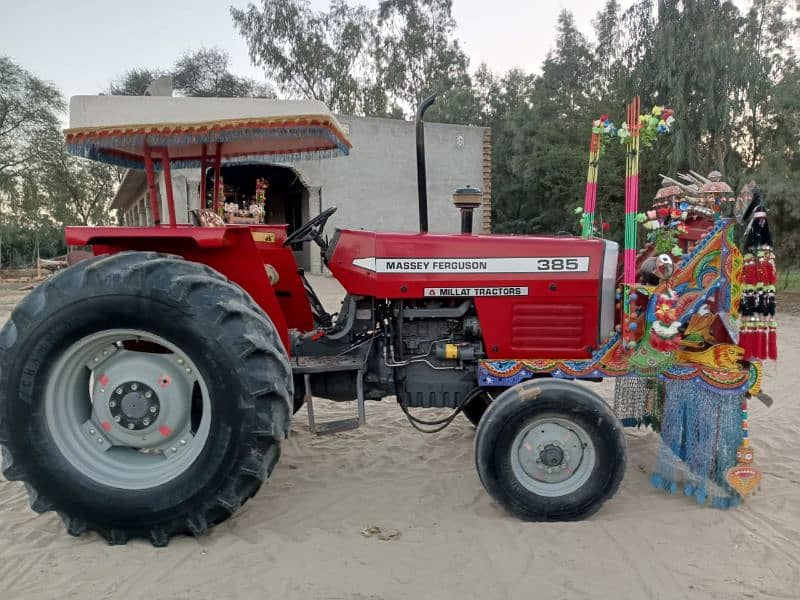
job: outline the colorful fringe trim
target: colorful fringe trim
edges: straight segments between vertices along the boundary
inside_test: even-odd
[[[652,485],[673,494],[680,490],[687,496],[693,497],[699,504],[724,509],[736,506],[741,503],[741,497],[728,484],[725,477],[727,470],[736,464],[736,451],[741,439],[741,424],[740,409],[743,393],[715,390],[684,381],[667,381],[661,423],[661,441],[657,468],[651,479]]]
[[[278,151],[236,156],[222,155],[222,165],[284,162],[349,155],[351,145],[348,140],[324,125],[286,127],[266,126],[247,126],[239,128],[177,131],[171,132],[167,131],[123,130],[114,135],[104,133],[67,134],[67,149],[73,155],[122,167],[144,169],[144,159],[136,152],[146,143],[152,147],[170,147],[192,145],[224,143],[242,139],[265,138],[295,139],[310,138],[322,138],[330,143],[324,147],[308,148],[296,151]],[[194,168],[200,166],[200,158],[184,159],[178,158],[171,160],[172,168]],[[160,161],[155,160],[154,167],[160,169]]]

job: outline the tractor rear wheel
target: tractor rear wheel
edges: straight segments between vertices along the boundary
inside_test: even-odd
[[[540,380],[521,383],[500,394],[489,406],[478,426],[475,449],[476,465],[482,483],[491,496],[508,511],[524,520],[535,521],[558,521],[582,519],[596,512],[617,490],[624,475],[626,460],[626,445],[622,427],[616,417],[599,396],[572,381]]]
[[[32,508],[38,512],[57,511],[72,535],[94,530],[112,544],[125,543],[129,538],[146,537],[156,546],[166,545],[173,534],[200,534],[230,516],[260,488],[280,456],[280,440],[287,435],[291,417],[292,377],[286,353],[271,321],[242,289],[204,265],[154,253],[128,252],[82,261],[47,280],[19,303],[0,333],[0,439],[5,477],[25,482]]]

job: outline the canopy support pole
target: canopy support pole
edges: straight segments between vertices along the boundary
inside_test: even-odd
[[[207,145],[202,143],[201,158],[201,166],[200,197],[199,208],[203,209],[207,208],[206,203],[206,181]]]
[[[216,146],[214,170],[214,179],[213,202],[213,209],[217,214],[219,210],[219,191],[220,174],[221,152],[221,144],[219,141]]]
[[[160,217],[159,202],[155,180],[151,150],[148,144],[145,141],[144,146],[144,161],[152,215],[154,225],[160,225],[161,221]]]
[[[177,224],[174,197],[174,193],[172,185],[170,160],[168,153],[168,148],[165,146],[161,151],[161,161],[164,174],[164,182],[166,191],[168,214],[169,212],[169,223],[170,227],[176,227]]]

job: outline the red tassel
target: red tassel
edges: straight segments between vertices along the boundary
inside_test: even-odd
[[[739,334],[739,339],[738,344],[744,351],[744,356],[745,360],[750,360],[752,357],[752,335],[750,329],[749,324],[743,324]]]
[[[747,255],[744,260],[744,263],[742,276],[744,285],[755,286],[758,281],[758,269],[755,258],[751,255]]]
[[[777,277],[776,268],[773,259],[766,259],[764,266],[764,275],[762,280],[766,285],[771,286],[775,286]]]
[[[768,358],[772,360],[777,360],[778,356],[777,341],[777,329],[774,322],[770,324],[769,331],[769,337]]]

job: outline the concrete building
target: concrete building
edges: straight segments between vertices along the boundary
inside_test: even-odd
[[[242,165],[222,167],[222,175],[228,201],[251,197],[255,180],[261,176],[271,184],[267,192],[268,223],[288,223],[290,231],[328,207],[336,206],[338,211],[329,222],[328,231],[332,232],[334,227],[360,228],[383,231],[416,231],[418,226],[415,132],[414,123],[390,119],[338,116],[353,146],[349,156],[276,165]],[[430,232],[456,232],[460,228],[459,214],[452,204],[451,194],[455,188],[468,184],[483,190],[482,207],[474,217],[474,232],[489,232],[491,224],[491,144],[490,129],[481,127],[428,123],[425,130]],[[124,225],[146,225],[152,223],[144,171],[128,170],[111,206],[118,210]],[[200,207],[199,188],[200,169],[174,169],[172,175],[178,222],[189,222],[189,211]],[[298,264],[317,274],[321,269],[319,252],[307,245],[296,250]],[[164,179],[159,173],[158,182],[162,206],[161,213],[166,214]],[[206,182],[210,190],[212,174],[209,169]]]

